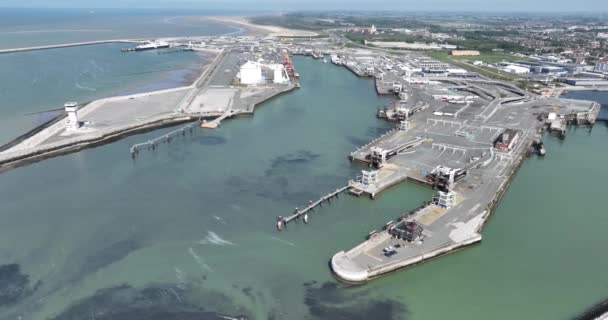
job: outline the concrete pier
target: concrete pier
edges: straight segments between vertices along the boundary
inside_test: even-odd
[[[250,54],[229,47],[218,51],[216,57],[194,83],[184,87],[102,99],[70,108],[71,118],[62,119],[15,141],[0,149],[0,169],[8,169],[50,157],[80,150],[84,148],[109,142],[134,133],[172,125],[204,119],[216,118],[203,126],[210,128],[219,126],[220,121],[238,114],[252,114],[258,104],[295,88],[297,80],[276,84],[271,82],[250,86],[238,85],[237,72],[243,56]],[[146,141],[131,148],[131,156],[135,157],[139,149],[147,145],[155,146],[156,142],[171,139],[167,136],[162,136],[151,142]],[[283,53],[270,46],[266,57],[282,61]],[[100,42],[61,45],[66,46],[95,44]],[[73,125],[74,119],[78,119],[79,126]]]
[[[236,112],[232,110],[228,110],[219,117],[216,118],[209,122],[203,121],[200,125],[201,128],[214,129],[218,127],[222,120],[226,119],[226,118],[234,116]]]
[[[556,113],[562,130],[568,124],[593,124],[599,111],[598,104],[590,101],[568,100],[533,96],[509,85],[489,80],[457,80],[437,79],[422,90],[404,83],[405,89],[413,95],[409,105],[427,104],[428,108],[423,109],[410,116],[407,130],[391,130],[350,154],[350,159],[370,164],[373,179],[357,179],[348,183],[353,194],[369,194],[373,199],[380,192],[403,181],[412,180],[438,189],[438,195],[430,200],[431,204],[407,214],[400,215],[378,232],[371,231],[368,239],[350,249],[337,252],[330,260],[331,269],[338,279],[351,283],[364,282],[390,272],[441,256],[482,241],[481,229],[507,189],[534,142],[539,142],[548,112]],[[393,231],[396,225],[414,222],[423,229],[420,236],[413,241],[406,241]],[[441,205],[440,192],[450,191],[454,203],[447,207]],[[444,96],[446,91],[454,101],[465,101],[464,97],[474,93],[476,97],[464,103],[450,103],[437,98]],[[437,172],[459,172],[452,175]],[[456,83],[460,89],[451,89]]]
[[[338,197],[340,193],[342,193],[350,187],[345,186],[323,196],[315,202],[310,201],[308,205],[302,209],[295,208],[295,210],[293,214],[284,217],[282,216],[277,217],[277,228],[279,231],[286,227],[289,222],[296,221],[302,217],[307,224],[308,219],[308,214],[313,211],[316,207],[321,206],[326,202],[330,202],[334,198]]]

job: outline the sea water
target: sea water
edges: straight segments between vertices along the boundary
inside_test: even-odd
[[[358,78],[344,68],[305,58],[294,58],[295,66],[301,76],[301,88],[259,105],[254,116],[225,121],[217,130],[199,131],[131,159],[128,151],[131,144],[150,139],[172,129],[163,129],[126,138],[115,143],[48,160],[3,173],[0,177],[0,262],[19,264],[19,271],[6,272],[5,277],[27,289],[14,301],[0,306],[0,318],[13,319],[20,315],[28,319],[76,319],[83,314],[96,314],[98,319],[111,319],[113,314],[128,315],[130,319],[175,319],[196,313],[200,319],[216,319],[214,311],[257,319],[567,319],[608,295],[604,274],[608,266],[605,250],[605,232],[608,222],[602,194],[608,171],[602,169],[608,161],[608,128],[603,124],[569,129],[566,140],[546,136],[547,156],[527,159],[483,231],[483,241],[479,245],[383,277],[356,288],[336,282],[327,266],[332,254],[362,242],[368,233],[432,197],[432,189],[407,183],[392,188],[373,200],[345,195],[315,210],[308,225],[292,224],[282,232],[275,231],[275,218],[344,185],[365,167],[348,162],[347,154],[393,126],[375,118],[376,109],[391,98],[376,96],[372,80]]]
[[[210,36],[224,34],[237,34],[243,32],[240,28],[210,21],[203,17],[211,15],[224,15],[228,12],[205,10],[165,10],[143,9],[37,9],[1,8],[0,13],[0,49],[4,49],[81,42],[118,39],[133,39],[167,37],[202,36]]]

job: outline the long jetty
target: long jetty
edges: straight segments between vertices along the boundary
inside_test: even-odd
[[[139,153],[140,150],[150,149],[154,150],[157,148],[158,144],[166,141],[167,143],[171,142],[172,138],[180,135],[185,136],[187,130],[192,135],[192,129],[202,122],[202,118],[197,121],[186,125],[174,130],[154,139],[144,142],[135,144],[131,146],[130,151],[132,158],[135,159]]]
[[[300,217],[303,217],[304,224],[308,222],[308,213],[314,210],[317,206],[321,206],[325,202],[330,202],[332,198],[340,196],[338,195],[346,190],[350,187],[347,185],[332,192],[322,197],[315,202],[310,201],[309,205],[301,210],[296,207],[294,213],[286,217],[280,216],[277,217],[277,230],[281,231],[290,222],[299,220]]]
[[[116,40],[104,40],[83,42],[69,43],[60,44],[52,45],[39,46],[27,47],[16,48],[6,49],[0,49],[0,54],[15,53],[20,52],[51,49],[72,47],[81,46],[95,45],[99,44],[120,43],[130,43],[141,42],[136,40],[120,39]]]

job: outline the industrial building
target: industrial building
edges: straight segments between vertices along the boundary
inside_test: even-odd
[[[283,64],[271,64],[267,67],[273,71],[273,83],[280,84],[285,83],[289,81],[289,77],[285,68]]]
[[[526,74],[530,72],[530,69],[527,67],[511,64],[509,64],[501,68],[501,70],[509,73],[518,74]]]
[[[608,80],[603,80],[595,78],[564,78],[566,79],[562,79],[562,81],[570,85],[575,86],[608,86]]]
[[[389,232],[394,238],[402,239],[406,241],[411,242],[415,241],[421,237],[423,229],[419,224],[414,221],[401,221],[395,225],[390,228]]]
[[[511,151],[518,141],[520,136],[520,131],[512,129],[506,129],[498,138],[495,143],[495,148],[502,151]]]
[[[594,68],[595,71],[608,71],[608,63],[599,63],[595,65]]]
[[[238,76],[240,79],[240,83],[246,85],[252,85],[259,84],[272,80],[273,83],[278,84],[282,84],[287,83],[290,79],[289,74],[284,64],[277,63],[264,64],[260,62],[248,61],[240,67],[240,71]]]

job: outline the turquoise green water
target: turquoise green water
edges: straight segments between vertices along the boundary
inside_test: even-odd
[[[0,13],[0,49],[36,46],[89,41],[115,39],[126,39],[189,36],[206,36],[242,32],[239,28],[206,21],[199,18],[208,15],[221,15],[227,13],[218,11],[168,10],[116,9],[19,9],[1,8]]]
[[[361,167],[350,164],[345,155],[389,127],[373,116],[377,106],[388,101],[375,95],[372,81],[356,78],[348,70],[311,59],[295,58],[295,65],[301,75],[302,88],[262,104],[253,117],[227,121],[216,131],[196,131],[193,136],[164,145],[154,152],[142,152],[135,162],[128,155],[129,145],[157,136],[168,129],[135,136],[108,145],[52,159],[4,173],[0,178],[0,262],[20,264],[20,272],[4,272],[5,278],[20,280],[19,273],[30,276],[17,300],[0,306],[0,318],[13,319],[20,314],[26,319],[77,319],[80,314],[97,314],[97,319],[113,319],[118,313],[132,319],[179,319],[196,313],[200,319],[217,319],[212,313],[201,314],[200,309],[264,319],[567,319],[608,295],[604,272],[608,268],[603,239],[608,221],[601,197],[608,172],[603,169],[608,157],[606,146],[608,127],[599,123],[591,132],[583,128],[570,131],[565,141],[546,137],[547,157],[528,159],[484,230],[483,244],[388,276],[358,287],[347,287],[337,284],[329,272],[328,261],[335,252],[355,245],[370,231],[431,197],[432,191],[409,183],[395,187],[374,200],[344,196],[316,211],[309,225],[292,225],[283,233],[274,231],[274,218],[345,184]]]
[[[54,113],[31,114],[47,110],[61,108],[66,101],[84,102],[116,95],[170,88],[188,83],[200,73],[200,67],[210,58],[204,53],[184,52],[169,54],[157,54],[161,51],[151,51],[132,53],[122,53],[119,49],[132,46],[128,44],[106,44],[99,45],[17,53],[0,55],[0,121],[0,145],[5,143],[50,118]]]

